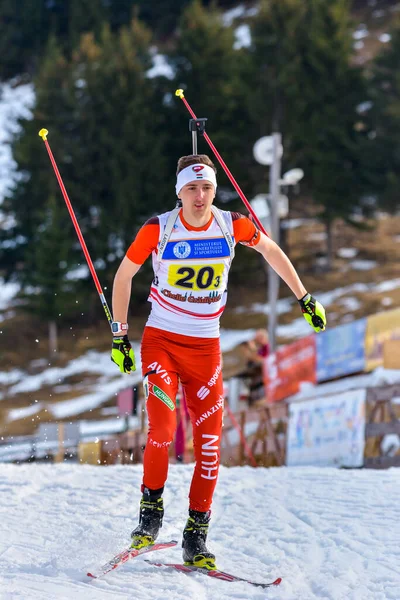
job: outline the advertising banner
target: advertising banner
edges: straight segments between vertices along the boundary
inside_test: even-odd
[[[364,460],[365,432],[365,409],[366,389],[360,389],[346,392],[313,400],[291,403],[289,407],[289,414],[287,438],[287,450],[286,465],[291,466],[307,465],[322,466],[362,467]]]
[[[400,339],[400,309],[395,309],[373,315],[367,318],[367,323],[365,341],[366,371],[370,371],[383,364],[383,350],[384,342],[388,340],[393,340]]]
[[[264,379],[267,402],[275,402],[283,399],[298,392],[300,388],[300,383],[305,381],[316,383],[316,354],[315,335],[312,334],[293,343],[280,348],[274,353],[266,357],[264,364]]]
[[[361,319],[347,324],[341,325],[331,329],[328,328],[324,333],[316,336],[317,358],[317,381],[320,382],[359,372],[365,369],[365,343],[366,319]]]

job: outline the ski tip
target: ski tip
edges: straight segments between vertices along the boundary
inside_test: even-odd
[[[89,572],[87,573],[87,577],[88,577],[92,579],[96,578],[96,576]]]
[[[280,585],[281,581],[282,583],[282,578],[278,577],[280,578],[278,578],[271,584],[276,586]]]

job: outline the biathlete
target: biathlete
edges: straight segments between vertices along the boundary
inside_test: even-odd
[[[129,341],[127,320],[132,279],[151,253],[154,275],[149,297],[151,311],[144,330],[141,346],[142,372],[148,418],[148,433],[144,456],[144,468],[139,523],[132,533],[132,548],[139,548],[153,544],[161,528],[164,512],[162,493],[167,479],[169,450],[176,428],[176,397],[179,379],[184,390],[193,430],[195,466],[189,494],[189,516],[183,532],[183,559],[186,564],[215,570],[215,557],[206,546],[212,499],[218,476],[224,399],[219,334],[219,322],[227,300],[228,275],[236,244],[240,243],[258,251],[286,283],[298,300],[304,316],[317,333],[325,328],[326,320],[324,307],[308,293],[289,259],[274,241],[258,230],[251,220],[239,213],[220,210],[213,206],[217,186],[215,166],[207,155],[190,155],[179,158],[177,169],[176,193],[179,200],[177,208],[150,219],[143,225],[127,252],[115,276],[113,288],[113,330],[112,359],[123,372],[135,371],[135,358]]]

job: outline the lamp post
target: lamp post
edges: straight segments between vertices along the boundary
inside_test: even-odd
[[[281,133],[275,133],[270,136],[266,136],[258,139],[253,148],[253,153],[254,157],[259,164],[270,166],[269,189],[269,194],[264,196],[265,200],[268,204],[269,208],[269,213],[270,233],[273,240],[279,245],[280,229],[280,210],[279,205],[281,199],[287,201],[286,197],[281,196],[280,191],[281,185],[287,186],[292,185],[296,185],[305,174],[301,169],[296,168],[289,171],[281,178],[281,159],[283,152],[281,137]],[[279,296],[279,276],[272,267],[268,264],[268,302],[269,306],[268,327],[269,345],[273,353],[276,349],[277,309],[277,303]],[[260,196],[256,197],[260,204]]]

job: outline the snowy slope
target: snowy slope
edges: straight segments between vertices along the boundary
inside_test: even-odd
[[[231,583],[209,579],[198,574],[186,575],[154,568],[144,562],[143,557],[133,560],[102,580],[86,582],[85,571],[98,567],[126,545],[131,529],[136,523],[142,466],[91,467],[65,465],[0,465],[0,600],[129,600],[245,600],[250,599],[309,600],[318,599],[341,600],[398,600],[400,596],[400,522],[398,508],[400,470],[376,471],[356,471],[308,468],[253,469],[249,467],[222,468],[214,500],[212,524],[210,528],[210,548],[215,551],[220,568],[250,578],[267,581],[281,575],[284,581],[279,588],[263,591],[241,583]],[[191,465],[172,465],[165,495],[166,514],[161,539],[179,539],[186,516],[187,496],[192,470]],[[159,560],[178,561],[182,558],[180,547],[148,556]]]

